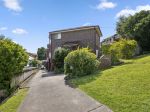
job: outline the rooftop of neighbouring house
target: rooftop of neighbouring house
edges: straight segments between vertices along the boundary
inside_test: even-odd
[[[114,39],[119,39],[121,37],[117,34],[115,34],[111,36],[104,39],[103,40],[102,42],[109,40],[113,38]]]
[[[81,30],[94,29],[98,32],[99,36],[102,36],[102,33],[100,29],[99,25],[93,25],[91,26],[84,26],[71,28],[64,29],[48,32],[51,34],[59,33],[64,32],[76,31]]]
[[[37,57],[37,54],[33,53],[27,52],[28,55],[32,57]]]

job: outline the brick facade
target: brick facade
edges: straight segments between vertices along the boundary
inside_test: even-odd
[[[71,46],[72,50],[73,50],[78,47],[74,47],[74,46],[83,47],[89,47],[96,55],[97,49],[99,52],[100,42],[100,38],[102,34],[101,33],[99,26],[88,26],[86,27],[81,27],[69,29],[56,31],[50,32],[49,33],[50,44],[49,49],[52,49],[48,51],[52,52],[51,53],[51,56],[49,57],[53,58],[54,53],[55,49],[59,48],[60,47]],[[59,37],[61,38],[58,38]]]

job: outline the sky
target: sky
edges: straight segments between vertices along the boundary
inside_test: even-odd
[[[61,29],[92,25],[99,25],[103,35],[103,37],[101,37],[101,40],[110,36],[116,33],[116,21],[117,23],[119,17],[122,16],[126,16],[133,15],[137,12],[141,11],[142,10],[150,10],[150,0],[0,0],[0,34],[2,34],[11,39],[15,42],[22,45],[29,52],[36,53],[38,48],[44,46],[42,47],[46,47],[49,41],[48,40],[48,32]]]

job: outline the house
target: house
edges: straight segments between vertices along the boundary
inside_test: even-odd
[[[32,60],[37,59],[37,54],[28,52],[27,53],[29,56],[29,60]]]
[[[120,38],[121,37],[117,34],[115,34],[105,39],[101,42],[101,45],[106,44],[104,45],[108,44],[112,44],[114,41],[118,41]]]
[[[29,67],[29,63],[33,60],[37,59],[37,54],[32,53],[28,52],[27,53],[29,56],[27,67]]]
[[[49,61],[49,65],[50,67],[52,63],[51,59],[52,60],[54,53],[55,49],[63,47],[73,50],[77,49],[79,47],[89,47],[97,56],[98,57],[100,53],[100,38],[102,35],[100,28],[97,24],[96,26],[85,26],[73,28],[66,29],[60,30],[49,32],[49,43],[47,47],[48,47],[47,52],[47,60]]]
[[[111,44],[116,41],[120,41],[118,40],[122,37],[118,34],[115,34],[105,39],[101,42],[101,45],[106,45]],[[138,44],[136,48],[135,53],[134,55],[138,55],[141,54],[142,50],[139,44]]]

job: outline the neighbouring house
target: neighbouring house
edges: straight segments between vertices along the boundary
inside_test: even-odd
[[[37,59],[37,54],[28,52],[27,53],[29,56],[29,60],[32,60]]]
[[[118,40],[122,37],[118,34],[115,34],[107,38],[103,39],[103,42],[102,40],[101,45],[106,45],[111,44],[116,41],[120,41]],[[135,51],[135,55],[139,55],[142,51],[141,47],[138,45],[137,46]]]
[[[78,48],[78,47],[82,48],[83,47],[89,47],[97,56],[97,58],[100,54],[100,38],[102,35],[102,33],[99,26],[97,25],[95,26],[85,26],[73,28],[66,29],[60,30],[49,32],[49,44],[46,46],[48,47],[47,52],[47,61],[49,62],[48,64],[48,68],[52,68],[52,60],[54,53],[55,49],[63,47],[67,48],[71,50],[74,50]]]
[[[101,43],[101,45],[106,44],[104,45],[108,44],[112,44],[114,41],[118,41],[120,38],[121,37],[117,34],[115,34],[109,37],[104,39]]]
[[[29,67],[30,60],[31,61],[35,59],[37,59],[37,54],[28,52],[27,53],[29,56],[27,67]]]

